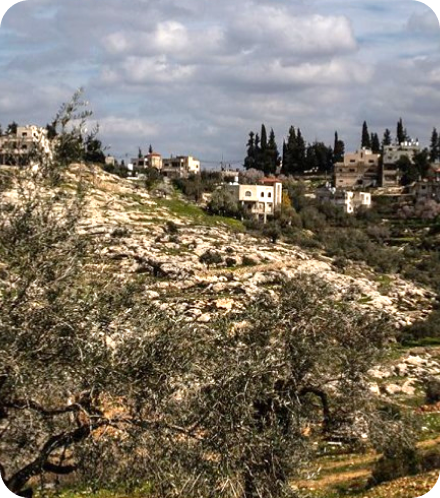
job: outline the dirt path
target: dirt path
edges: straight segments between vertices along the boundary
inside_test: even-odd
[[[371,475],[371,471],[366,469],[358,469],[360,470],[350,471],[328,475],[325,476],[317,480],[307,480],[295,481],[294,485],[299,488],[316,489],[316,488],[320,489],[328,487],[337,484],[360,478],[366,478]]]

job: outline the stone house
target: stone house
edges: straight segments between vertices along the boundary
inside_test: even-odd
[[[334,165],[334,186],[337,188],[374,187],[380,184],[380,154],[373,153],[371,150],[363,148],[359,151],[345,154],[343,162],[339,162]]]
[[[169,158],[163,159],[162,164],[161,174],[166,177],[173,178],[183,178],[187,177],[192,174],[200,174],[200,161],[191,156],[172,156]]]
[[[51,141],[47,138],[47,129],[33,125],[27,126],[17,126],[15,133],[4,135],[0,137],[0,164],[26,166],[40,163],[42,159],[52,160],[53,156],[53,149]]]
[[[131,159],[131,162],[133,170],[136,173],[145,169],[154,168],[161,172],[163,163],[161,154],[154,152],[153,152],[141,157]]]

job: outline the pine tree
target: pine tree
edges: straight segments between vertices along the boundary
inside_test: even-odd
[[[149,146],[148,152],[149,150],[149,154],[153,153],[153,149],[151,143]]]
[[[366,121],[364,121],[362,126],[362,130],[361,147],[370,149],[371,147],[370,134],[369,136],[368,127]]]

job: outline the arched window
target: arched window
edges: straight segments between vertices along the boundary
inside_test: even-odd
[[[250,191],[246,191],[245,193],[245,197],[252,197],[252,192]]]

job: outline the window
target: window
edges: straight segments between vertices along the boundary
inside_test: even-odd
[[[246,191],[245,193],[245,197],[252,197],[252,192],[250,191]]]
[[[264,192],[261,192],[260,197],[264,198],[262,197],[264,197]]]
[[[268,197],[271,198],[272,196],[272,192],[268,192]]]

